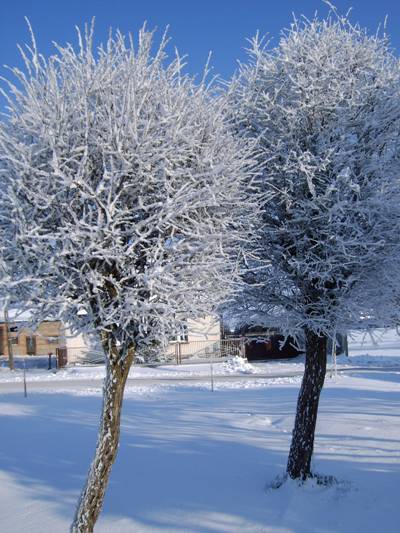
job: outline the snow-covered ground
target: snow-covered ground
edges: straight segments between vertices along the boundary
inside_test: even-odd
[[[239,357],[235,357],[223,362],[217,362],[212,364],[212,372],[215,378],[241,376],[250,376],[259,377],[266,376],[289,375],[293,373],[301,373],[304,368],[304,359],[302,355],[294,359],[286,360],[273,360],[265,362],[256,362],[250,363]],[[177,365],[162,365],[153,367],[141,366],[133,366],[129,375],[129,380],[170,379],[186,379],[205,378],[211,374],[211,365],[205,362]],[[58,370],[49,370],[42,368],[29,368],[26,373],[27,383],[40,382],[64,382],[82,380],[86,381],[90,380],[99,381],[105,377],[105,365],[94,365],[92,366],[73,366]],[[348,357],[342,356],[337,357],[337,369],[348,369],[362,367],[400,367],[400,357],[391,356],[362,354]],[[0,383],[17,383],[23,381],[23,371],[20,367],[11,373],[4,365],[0,370]],[[329,359],[328,367],[332,367],[332,361]]]
[[[337,358],[337,368],[400,366],[400,337],[395,330],[377,330],[372,337],[368,334],[353,332],[349,338],[349,358],[342,355]],[[21,382],[23,378],[23,358],[27,366],[27,382],[79,380],[102,380],[105,376],[105,365],[81,366],[72,366],[58,371],[54,370],[55,363],[53,359],[53,370],[48,371],[48,357],[15,357],[16,370],[10,374],[5,357],[0,357],[0,382]],[[239,357],[233,357],[226,361],[213,363],[212,371],[215,376],[250,375],[288,374],[302,371],[304,367],[304,360],[303,355],[293,359],[249,363]],[[188,378],[205,377],[210,375],[211,371],[210,364],[204,361],[199,363],[189,362],[178,366],[174,365],[162,365],[153,367],[139,366],[133,366],[129,375],[129,379]],[[328,366],[332,366],[332,361],[329,356]]]
[[[352,360],[357,360],[361,362],[366,361],[374,361],[378,364],[392,363],[396,364],[400,364],[400,337],[398,331],[394,329],[379,329],[371,333],[360,332],[352,331],[349,337],[349,353]]]
[[[130,372],[129,379],[142,378],[171,378],[200,377],[209,375],[211,371],[210,364],[204,361],[199,363],[188,363],[177,366],[175,365],[162,365],[153,367],[141,366],[133,366]],[[104,365],[83,366],[73,366],[58,370],[48,371],[46,366],[39,368],[29,368],[27,375],[27,381],[51,381],[87,379],[99,380],[105,378],[105,369]],[[217,375],[246,374],[261,373],[269,369],[269,365],[262,365],[258,367],[248,363],[245,359],[238,357],[233,357],[226,361],[213,363],[213,372]],[[0,367],[0,382],[20,382],[23,378],[23,373],[22,364],[17,360],[17,368],[14,372],[10,372],[6,366]]]
[[[202,533],[222,532],[277,533],[355,533],[397,532],[400,519],[398,492],[400,477],[400,370],[329,378],[322,397],[314,466],[318,472],[335,475],[340,483],[330,489],[310,483],[301,488],[290,482],[276,491],[265,486],[284,471],[298,388],[293,379],[269,381],[247,388],[248,383],[238,384],[217,383],[214,394],[205,386],[129,385],[124,406],[120,452],[112,474],[103,512],[96,531],[100,533],[148,533],[156,531]],[[0,531],[7,533],[42,533],[44,529],[53,533],[66,532],[94,448],[101,399],[100,386],[69,393],[58,392],[52,383],[47,392],[30,394],[26,400],[21,394],[3,394],[0,398]]]
[[[328,488],[311,482],[301,487],[290,481],[278,489],[267,488],[284,471],[293,423],[300,376],[266,380],[259,377],[278,370],[302,368],[302,360],[278,361],[253,365],[234,359],[212,365],[217,377],[214,394],[208,384],[189,381],[144,383],[136,376],[181,378],[206,375],[211,371],[209,365],[183,365],[179,367],[134,368],[127,388],[123,414],[120,452],[112,474],[103,512],[96,529],[97,533],[218,533],[355,533],[398,532],[400,520],[398,493],[400,482],[400,349],[389,348],[367,355],[357,352],[354,340],[350,347],[351,358],[338,364],[347,365],[350,373],[327,379],[322,396],[313,470],[337,477],[338,483]],[[102,367],[67,369],[54,374],[45,370],[28,370],[28,379],[40,383],[41,391],[31,390],[26,400],[20,392],[6,392],[8,369],[1,369],[0,398],[0,531],[6,533],[61,533],[66,532],[94,449],[100,408]],[[222,375],[244,376],[245,380],[223,380]],[[369,366],[368,374],[355,370],[357,366]],[[12,379],[20,380],[22,371],[17,370]]]

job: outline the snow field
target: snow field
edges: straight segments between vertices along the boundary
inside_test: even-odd
[[[301,488],[291,482],[276,490],[266,488],[285,468],[299,384],[284,378],[261,384],[254,381],[231,384],[219,383],[213,394],[204,386],[128,385],[123,412],[120,451],[112,473],[103,512],[96,528],[97,533],[151,533],[155,532],[180,533],[248,532],[253,533],[353,533],[357,531],[397,533],[399,521],[398,490],[400,475],[400,370],[328,378],[322,396],[316,443],[314,469],[319,472],[336,476],[340,483],[327,489],[312,482]],[[101,401],[100,386],[73,393],[57,389],[57,384],[42,384],[46,393],[33,393],[25,400],[21,394],[3,394],[0,398],[2,436],[0,443],[0,530],[5,533],[42,533],[44,527],[53,533],[61,533],[67,530],[94,449]]]

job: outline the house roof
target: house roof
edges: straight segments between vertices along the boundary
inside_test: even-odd
[[[8,312],[8,316],[10,321],[18,322],[22,322],[29,321],[31,318],[31,313],[26,311],[22,311],[19,309],[9,309]],[[4,322],[5,320],[4,312],[4,308],[0,308],[0,322]]]
[[[24,310],[16,306],[9,306],[8,309],[8,315],[9,321],[16,322],[28,322],[32,319],[32,314],[30,311]],[[5,304],[4,300],[0,300],[0,324],[5,322],[4,310]],[[50,318],[46,317],[42,321],[54,321]]]

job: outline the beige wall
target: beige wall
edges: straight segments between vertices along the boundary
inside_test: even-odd
[[[170,343],[167,347],[167,354],[172,357],[186,358],[193,357],[205,357],[219,350],[220,332],[220,323],[217,317],[207,316],[196,320],[189,319],[187,323],[188,329],[188,338],[187,342],[178,342],[179,345],[175,342]]]
[[[75,364],[95,359],[96,360],[101,359],[103,355],[102,349],[100,345],[95,343],[93,339],[89,339],[85,334],[72,334],[69,328],[67,326],[63,331],[64,340],[67,351],[68,363]]]
[[[188,319],[188,342],[203,341],[215,342],[220,340],[220,323],[218,318],[212,316],[208,316],[196,320]]]

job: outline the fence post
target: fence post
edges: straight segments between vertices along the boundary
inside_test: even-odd
[[[25,356],[23,359],[23,379],[24,393],[24,397],[27,398],[27,392],[26,375],[26,365]]]
[[[67,348],[56,348],[57,364],[58,362],[57,367],[59,368],[61,368],[65,367],[68,361],[67,350]]]
[[[244,338],[242,337],[240,341],[240,349],[241,357],[244,358],[246,357],[245,342]]]

